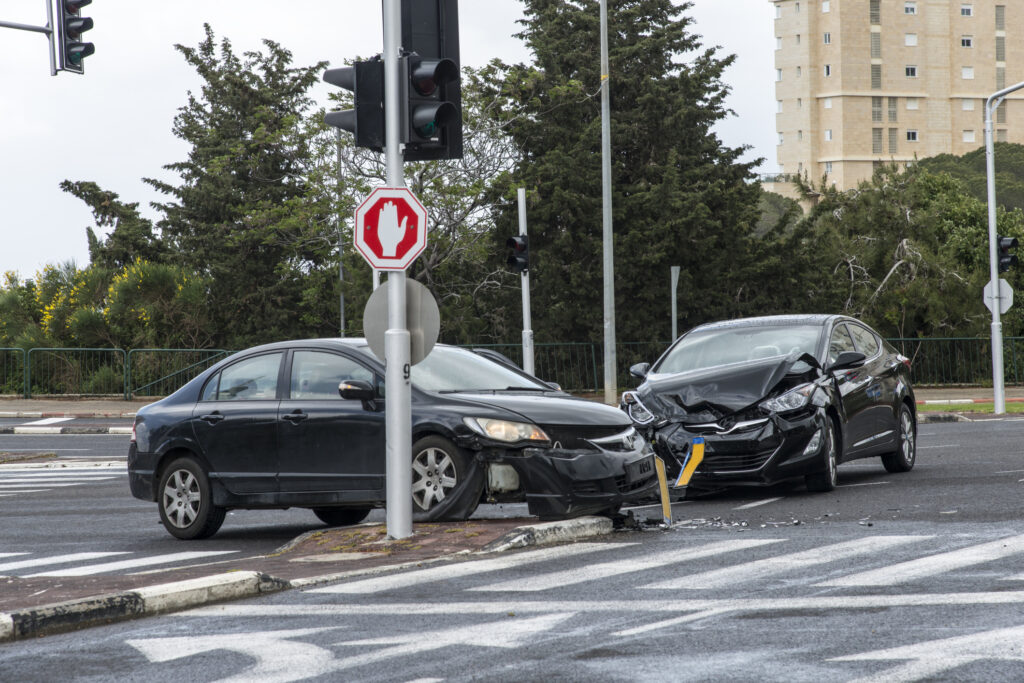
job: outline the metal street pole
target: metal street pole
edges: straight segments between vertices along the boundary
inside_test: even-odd
[[[338,205],[337,223],[338,241],[339,275],[339,323],[340,337],[344,338],[346,326],[345,313],[344,284],[343,251],[344,242],[343,237],[343,218],[341,208],[341,203],[339,200]],[[342,180],[342,148],[341,129],[336,129],[337,172],[339,187],[339,191]]]
[[[521,281],[523,316],[523,329],[522,333],[523,353],[523,369],[531,375],[535,374],[533,335],[530,302],[530,282],[528,268],[521,273]],[[526,193],[525,188],[518,188],[519,233],[522,237],[527,235],[526,201]]]
[[[406,318],[406,271],[392,271],[388,277],[388,328],[385,333],[386,369],[385,373],[386,447],[386,518],[388,537],[395,540],[412,536],[411,404],[410,365],[411,358],[410,339]],[[399,143],[401,120],[400,106],[396,106],[401,100],[400,48],[401,24],[400,0],[383,0],[385,102],[393,104],[385,108],[385,138],[386,183],[390,187],[404,187],[403,161]]]
[[[617,395],[616,376],[617,372],[615,318],[611,176],[609,70],[607,0],[600,1],[601,62],[601,110],[602,150],[603,259],[604,327],[604,402],[610,405],[617,404]]]
[[[990,261],[990,286],[993,292],[991,334],[994,399],[994,414],[1005,414],[1005,406],[1002,325],[1000,317],[1001,296],[998,269],[998,246],[997,241],[993,121],[992,113],[1001,103],[1005,96],[1024,87],[1023,82],[994,93],[987,98],[985,112],[985,134],[987,181],[988,222]]]
[[[47,18],[47,22],[46,26],[39,26],[23,24],[14,22],[0,21],[0,28],[6,28],[41,33],[47,36],[49,43],[49,52],[50,70],[51,76],[55,76],[57,72],[55,50],[55,44],[52,0],[44,0],[46,6]]]
[[[671,276],[671,339],[673,343],[678,336],[677,323],[677,288],[680,275],[680,266],[671,266],[670,270]]]

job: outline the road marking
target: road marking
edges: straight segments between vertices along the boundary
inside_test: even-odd
[[[937,554],[887,566],[880,569],[863,572],[815,584],[819,586],[884,586],[926,578],[958,569],[988,562],[1019,553],[1024,552],[1024,535],[1018,535],[953,551]]]
[[[28,578],[44,576],[64,577],[83,576],[119,571],[133,568],[186,561],[206,557],[235,553],[240,551],[191,551],[148,557],[71,568],[62,570],[48,571],[27,575],[22,578]]]
[[[719,615],[727,612],[730,610],[720,610],[712,609],[695,612],[691,614],[647,624],[642,626],[611,633],[612,636],[629,637],[639,635],[652,631]]]
[[[73,482],[59,483],[31,482],[34,484],[44,483],[48,488],[69,487],[79,485]],[[10,484],[0,483],[0,489],[12,489],[23,488],[27,485],[25,483],[19,484]],[[60,480],[63,481],[67,480]]]
[[[926,449],[943,448],[960,447],[960,444],[944,444],[940,445],[930,445],[924,446],[918,445],[917,448],[919,450]]]
[[[772,503],[784,499],[783,497],[774,497],[776,498],[771,498],[753,502],[733,508],[733,510],[742,510],[754,508],[763,505]]]
[[[53,417],[49,418],[46,418],[24,423],[22,423],[22,426],[37,425],[49,425],[72,420],[75,418],[61,417]]]
[[[407,587],[428,582],[451,579],[489,572],[497,571],[544,561],[636,545],[631,543],[577,543],[568,545],[522,552],[504,557],[470,561],[389,575],[318,588],[306,591],[312,593],[339,594],[366,594]]]
[[[881,485],[885,485],[891,483],[888,481],[879,481],[877,482],[868,482],[852,484],[838,484],[837,487],[853,487],[866,486]]]
[[[743,539],[718,542],[695,548],[690,547],[639,558],[632,558],[611,562],[581,566],[572,569],[541,574],[532,573],[526,577],[468,589],[466,590],[484,592],[536,592],[629,573],[658,568],[663,566],[779,542],[778,539]]]
[[[0,477],[0,485],[27,484],[40,484],[44,483],[48,484],[57,483],[61,485],[75,485],[72,483],[67,483],[69,478],[65,477],[56,478],[52,477],[20,477],[14,478]],[[112,476],[96,475],[80,475],[74,479],[82,483],[111,480],[117,478]]]
[[[0,559],[9,557],[13,557],[24,556],[30,553],[24,552],[8,552],[6,553],[0,553]]]
[[[0,564],[0,571],[10,571],[14,570],[48,565],[53,564],[67,564],[73,562],[78,562],[91,560],[109,556],[131,554],[127,552],[84,552],[73,554],[49,557],[36,558]]]
[[[4,493],[0,493],[0,497],[5,497],[12,496],[18,494],[31,493],[44,492],[50,489],[19,489],[17,490],[11,490]]]
[[[642,589],[708,589],[735,585],[741,582],[754,582],[783,573],[838,561],[906,544],[933,538],[935,536],[872,536],[790,554],[763,559],[701,573],[680,576],[672,579],[641,586]]]
[[[1024,472],[1024,469],[1020,470],[1018,470],[1002,471],[994,472],[994,474],[1012,474]]]

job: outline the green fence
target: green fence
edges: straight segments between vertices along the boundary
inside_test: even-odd
[[[29,399],[32,395],[120,395],[125,393],[126,377],[126,352],[120,349],[77,348],[36,348],[28,350],[23,394]]]
[[[134,349],[128,352],[128,375],[126,385],[126,398],[131,396],[150,397],[169,395],[206,369],[233,352],[220,349],[203,350],[197,349]]]
[[[20,348],[0,348],[0,395],[20,395],[24,393],[26,360],[27,352]]]

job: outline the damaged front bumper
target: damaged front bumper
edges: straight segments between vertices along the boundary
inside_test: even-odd
[[[825,464],[821,456],[824,430],[828,418],[824,410],[815,409],[792,416],[771,415],[762,419],[725,426],[717,425],[711,426],[670,423],[653,430],[652,439],[655,451],[664,459],[670,481],[677,477],[687,458],[695,438],[702,437],[705,443],[704,457],[688,484],[693,488],[714,488],[726,485],[767,485],[824,471]]]
[[[486,449],[479,453],[480,460],[488,463],[506,465],[514,469],[521,485],[530,513],[543,519],[568,518],[616,510],[624,504],[650,498],[657,495],[658,483],[654,460],[654,451],[645,439],[637,437],[633,449],[626,451],[569,449],[555,448],[528,448],[517,451]]]

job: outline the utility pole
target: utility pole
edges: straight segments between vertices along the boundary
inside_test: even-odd
[[[673,342],[677,339],[678,335],[677,323],[678,319],[677,308],[677,290],[681,267],[679,266],[671,266],[670,270],[671,276],[671,341]]]
[[[345,338],[346,323],[345,314],[343,251],[344,244],[343,233],[344,220],[341,209],[340,194],[342,179],[342,147],[341,130],[339,127],[336,132],[337,170],[339,189],[339,197],[337,219],[339,274],[339,337]]]
[[[604,309],[603,323],[604,331],[604,401],[611,406],[617,403],[617,393],[616,378],[617,374],[614,285],[612,207],[611,184],[610,116],[609,67],[607,0],[600,1],[601,60],[601,119],[602,141],[602,175],[603,277]]]
[[[530,284],[529,271],[528,267],[521,271],[521,279],[523,322],[522,340],[523,348],[523,368],[528,374],[535,375],[533,335],[530,300]],[[519,231],[519,235],[527,240],[526,193],[525,188],[518,188]]]

